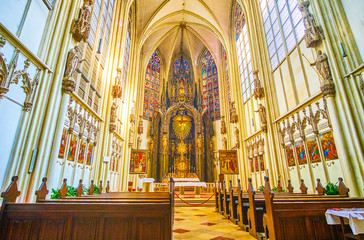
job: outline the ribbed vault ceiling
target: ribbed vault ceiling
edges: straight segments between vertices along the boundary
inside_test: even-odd
[[[195,68],[201,53],[206,47],[214,56],[216,63],[219,62],[221,49],[221,45],[226,48],[226,45],[229,34],[229,28],[231,16],[232,0],[135,0],[137,13],[137,29],[138,47],[141,52],[143,67],[147,64],[152,53],[158,49],[168,70],[172,59],[175,54],[180,54],[182,42],[182,49],[184,54],[189,56],[193,62]]]

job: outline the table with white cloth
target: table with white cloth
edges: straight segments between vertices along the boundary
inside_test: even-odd
[[[330,225],[338,225],[340,224],[342,229],[345,236],[344,238],[347,239],[347,237],[354,237],[355,235],[355,239],[364,239],[364,208],[354,208],[350,209],[331,209],[327,210],[325,214],[327,222]],[[353,234],[346,234],[344,231],[344,226],[345,224],[349,224],[349,225],[352,230],[354,236],[351,235]]]
[[[206,182],[192,181],[189,182],[185,181],[176,181],[175,183],[175,187],[179,187],[179,192],[180,194],[184,194],[184,187],[194,187],[196,196],[197,195],[200,194],[200,188],[203,187],[207,187]]]
[[[140,181],[142,185],[143,191],[146,192],[153,192],[154,186],[154,180],[155,182],[154,178],[142,178]]]

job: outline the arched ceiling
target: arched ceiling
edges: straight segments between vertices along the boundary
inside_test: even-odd
[[[175,54],[180,54],[182,45],[182,52],[189,56],[193,63],[193,67],[196,68],[200,54],[206,48],[211,52],[217,64],[220,59],[221,45],[226,48],[226,45],[229,34],[231,14],[232,0],[135,0],[136,4],[137,32],[138,47],[141,53],[143,68],[147,64],[152,53],[158,48],[163,59],[168,71],[172,59]]]

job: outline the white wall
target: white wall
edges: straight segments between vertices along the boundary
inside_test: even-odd
[[[362,58],[364,59],[364,36],[363,32],[364,28],[364,1],[362,0],[341,0],[345,11],[355,39],[357,44]]]

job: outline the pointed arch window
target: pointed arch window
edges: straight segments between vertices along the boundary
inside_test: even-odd
[[[152,120],[154,113],[158,108],[159,103],[160,85],[160,59],[156,50],[151,57],[147,66],[146,73],[145,86],[144,95],[144,99],[143,116],[148,119]]]
[[[249,40],[246,23],[246,19],[245,14],[242,9],[242,8],[238,2],[236,5],[235,19],[236,41],[238,57],[239,69],[240,78],[242,87],[243,101],[246,102],[250,97],[252,93],[252,88],[254,84],[252,62]]]
[[[260,0],[260,4],[265,32],[272,69],[275,69],[285,58],[288,54],[300,41],[303,38],[305,29],[302,19],[302,15],[298,7],[298,0]]]
[[[218,77],[217,68],[213,57],[209,51],[206,52],[202,60],[202,66],[203,98],[203,102],[204,108],[207,108],[208,115],[210,116],[213,121],[220,119],[220,111],[219,92]]]

